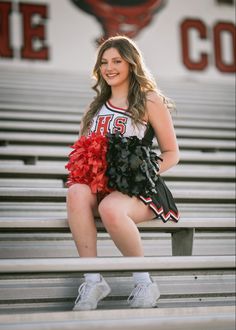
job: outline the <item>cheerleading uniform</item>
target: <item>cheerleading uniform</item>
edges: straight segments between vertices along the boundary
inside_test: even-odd
[[[147,144],[151,145],[154,135],[153,129],[147,122],[143,121],[136,125],[133,124],[131,115],[124,109],[113,106],[108,100],[101,108],[98,112],[94,117],[91,123],[89,128],[88,135],[95,134],[105,135],[109,133],[112,134],[119,132],[123,137],[135,136],[139,139],[144,139]],[[151,192],[149,196],[138,196],[141,200],[153,210],[157,217],[161,217],[161,219],[165,222],[171,219],[177,222],[179,219],[179,214],[172,195],[165,183],[163,179],[159,175],[158,180],[158,194],[151,194]]]
[[[132,136],[136,136],[140,139],[143,139],[147,126],[147,122],[141,121],[137,126],[132,124],[132,118],[130,114],[124,109],[113,106],[109,101],[103,105],[99,111],[95,116],[92,121],[90,125],[89,131],[89,135],[93,133],[105,135],[108,133],[115,134],[113,133],[119,132],[123,136],[127,137]]]

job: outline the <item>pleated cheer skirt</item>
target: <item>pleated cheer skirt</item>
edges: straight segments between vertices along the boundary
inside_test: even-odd
[[[160,159],[152,149],[135,136],[128,137],[124,137],[118,134],[108,134],[105,136],[93,134],[87,137],[83,136],[72,146],[74,150],[70,153],[68,162],[66,166],[69,173],[68,177],[67,186],[70,186],[76,183],[83,183],[89,185],[92,192],[101,196],[105,196],[113,191],[119,191],[130,196],[136,196],[152,209],[156,216],[166,222],[170,220],[177,222],[179,219],[179,213],[172,194],[161,176],[158,175]]]

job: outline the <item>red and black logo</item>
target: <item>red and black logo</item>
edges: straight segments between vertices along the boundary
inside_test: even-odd
[[[167,0],[103,0],[99,1],[95,0],[71,0],[75,5],[87,13],[91,15],[95,16],[101,25],[103,30],[103,35],[97,39],[98,44],[109,37],[117,35],[125,35],[131,38],[136,37],[139,32],[144,28],[149,25],[153,18],[156,13],[166,4]]]

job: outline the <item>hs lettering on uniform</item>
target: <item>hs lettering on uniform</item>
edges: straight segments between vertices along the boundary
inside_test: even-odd
[[[112,120],[113,119],[113,115],[101,115],[99,116],[98,116],[95,124],[95,128],[94,132],[100,134],[114,133],[118,132],[123,135],[126,131],[126,128],[127,118],[122,116],[117,117],[114,119],[114,123],[112,126],[114,127],[112,133],[110,129]]]

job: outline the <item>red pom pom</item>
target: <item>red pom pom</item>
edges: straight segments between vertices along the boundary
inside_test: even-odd
[[[107,167],[106,157],[108,142],[107,137],[93,133],[89,136],[83,136],[75,142],[72,148],[74,149],[69,155],[69,160],[65,167],[68,169],[69,173],[68,181],[67,182],[67,186],[70,186],[76,183],[80,183],[89,185],[93,193],[102,192],[108,192],[112,191],[107,187],[107,182],[108,180],[105,174]]]

